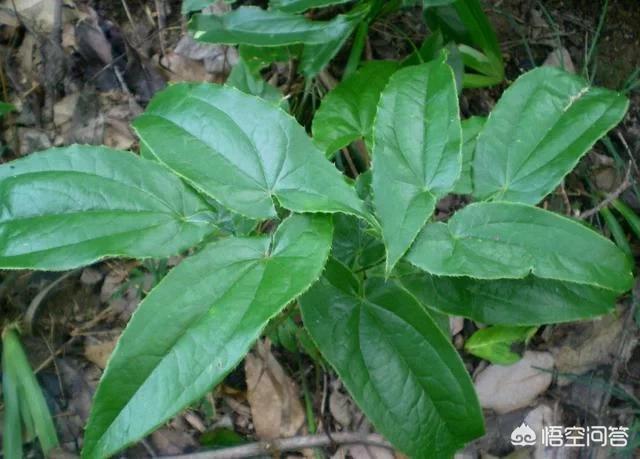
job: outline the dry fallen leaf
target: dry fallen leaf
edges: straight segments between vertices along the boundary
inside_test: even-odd
[[[625,340],[624,346],[620,347],[620,337],[624,328],[624,316],[618,317],[610,315],[592,321],[555,327],[559,333],[568,335],[561,340],[560,345],[551,349],[555,358],[556,368],[560,374],[565,373],[576,375],[582,374],[600,365],[613,363],[615,356],[624,362],[628,361],[632,351],[637,342],[637,337],[631,336]],[[559,384],[563,385],[570,382],[570,378],[559,378]]]
[[[561,68],[570,73],[575,74],[576,70],[575,66],[567,49],[563,47],[561,47],[553,50],[547,57],[543,64],[545,66],[549,66],[554,67]]]
[[[299,398],[299,391],[295,383],[286,374],[271,352],[269,344],[260,340],[256,345],[255,351],[248,354],[245,360],[245,368],[247,383],[247,398],[250,404],[253,422],[257,436],[261,439],[269,439],[292,436],[298,433],[305,423],[305,414]]]
[[[546,390],[551,383],[554,360],[552,355],[547,352],[539,352],[527,351],[521,360],[510,366],[496,365],[491,365],[478,374],[475,381],[475,386],[481,406],[487,409],[491,409],[499,413],[506,413],[527,406],[540,394]]]
[[[92,338],[88,338],[85,347],[84,354],[87,359],[102,369],[104,369],[111,354],[116,345],[119,333],[114,337],[106,341],[99,341]]]

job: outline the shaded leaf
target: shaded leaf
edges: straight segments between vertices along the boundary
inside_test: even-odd
[[[168,170],[155,162],[146,160],[129,153],[91,146],[72,146],[38,153],[0,166],[0,266],[4,268],[29,268],[55,270],[71,269],[110,256],[121,256],[138,258],[171,256],[196,244],[215,229],[210,223],[211,214],[205,202]]]
[[[627,109],[628,101],[623,95],[609,90],[592,87],[582,78],[553,67],[540,67],[523,75],[504,93],[494,109],[478,139],[473,164],[474,196],[482,200],[490,199],[535,204],[555,189],[565,175],[573,169],[583,154],[587,152],[596,141],[621,120]]]
[[[312,8],[318,8],[347,3],[351,0],[270,0],[269,4],[272,8],[292,13],[299,13]]]
[[[289,45],[298,43],[319,45],[343,36],[347,31],[352,30],[354,18],[350,15],[339,15],[329,21],[311,21],[304,16],[277,10],[266,10],[251,6],[242,6],[223,15],[211,15],[197,14],[192,17],[189,23],[189,29],[193,34],[194,38],[202,42],[233,44],[245,44],[259,46],[274,46]]]
[[[355,191],[323,156],[300,125],[294,119],[272,104],[229,87],[210,84],[177,84],[156,95],[143,115],[133,123],[142,141],[157,158],[195,187],[230,209],[252,218],[271,218],[276,216],[274,196],[282,207],[298,212],[343,212],[369,217]]]
[[[631,288],[633,280],[630,260],[611,241],[579,223],[545,210],[520,203],[474,203],[459,211],[446,223],[433,223],[426,226],[407,255],[407,260],[424,271],[437,275],[452,276],[467,276],[482,279],[523,278],[530,274],[542,278],[559,280],[595,286],[621,293]]]
[[[199,11],[208,6],[214,2],[214,0],[183,0],[181,8],[181,14],[186,15],[191,12],[195,11]]]
[[[247,94],[254,95],[280,106],[283,110],[288,110],[288,104],[280,90],[265,81],[258,72],[252,72],[249,66],[245,63],[243,59],[239,59],[235,66],[232,69],[226,81],[227,85],[234,87]]]
[[[22,450],[21,406],[20,405],[18,382],[14,367],[11,363],[14,358],[11,354],[11,350],[6,347],[5,339],[6,329],[3,333],[2,377],[3,413],[3,428],[2,437],[3,457],[20,459],[23,457]]]
[[[10,112],[15,111],[15,107],[11,104],[3,102],[0,101],[0,117]]]
[[[300,300],[305,325],[325,357],[335,369],[354,399],[380,432],[398,448],[412,457],[448,457],[467,442],[483,433],[482,416],[468,375],[456,351],[431,317],[406,291],[392,283],[385,283],[381,278],[367,281],[361,293],[356,279],[347,269],[335,261],[330,261],[324,275]]]
[[[482,129],[486,121],[486,117],[475,116],[461,121],[463,142],[462,149],[462,169],[460,177],[455,186],[453,192],[459,194],[470,194],[473,192],[472,177],[472,164],[478,136]]]
[[[268,320],[310,285],[320,275],[329,251],[332,231],[329,216],[292,216],[279,227],[272,239],[267,236],[252,238],[227,238],[212,244],[174,268],[160,284],[141,303],[122,336],[109,362],[97,391],[85,437],[84,458],[102,458],[112,455],[129,444],[141,438],[201,396],[235,367],[258,337]]]
[[[442,57],[438,60],[421,65],[404,68],[395,73],[382,93],[374,125],[374,145],[372,174],[373,200],[376,214],[379,219],[387,252],[386,269],[388,273],[409,247],[434,210],[437,199],[451,191],[460,174],[461,166],[461,131],[456,89],[453,72]]]
[[[585,285],[538,278],[534,276],[518,279],[481,280],[468,277],[452,277],[436,276],[421,272],[416,272],[415,268],[398,276],[402,285],[418,298],[424,305],[447,314],[461,316],[486,324],[523,325],[536,325],[574,321],[606,314],[614,310],[617,293],[613,291]]]
[[[41,389],[30,365],[17,333],[14,329],[9,327],[2,332],[3,356],[3,371],[8,370],[8,386],[4,386],[5,380],[3,378],[3,390],[8,390],[11,398],[17,395],[27,408],[34,430],[45,456],[53,449],[58,446],[58,440],[52,417]],[[11,415],[15,407],[6,407],[5,415]],[[18,443],[17,448],[21,449],[21,440],[18,436]],[[4,454],[7,458],[20,457],[22,456],[11,456]],[[13,403],[5,395],[5,401]],[[7,448],[14,448],[11,444]],[[10,438],[12,433],[7,432]],[[15,403],[19,402],[16,398]]]
[[[360,138],[364,138],[368,147],[372,147],[371,133],[380,95],[392,74],[397,70],[398,64],[392,61],[369,61],[348,78],[343,81],[324,97],[320,106],[314,116],[312,127],[314,143],[330,157],[339,149],[348,145],[353,141]]]

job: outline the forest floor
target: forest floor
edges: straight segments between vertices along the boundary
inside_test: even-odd
[[[198,45],[188,38],[178,0],[65,0],[60,24],[54,20],[54,0],[4,0],[0,4],[0,99],[16,104],[18,112],[3,119],[0,125],[0,162],[50,147],[75,143],[102,144],[121,149],[138,149],[137,141],[128,124],[142,111],[153,94],[171,82],[185,80],[223,82],[237,57],[234,48]],[[640,445],[640,294],[640,289],[620,299],[616,313],[597,320],[541,327],[527,346],[522,360],[507,371],[462,353],[486,407],[487,434],[460,453],[460,458],[584,458],[633,457]],[[23,342],[54,416],[61,445],[54,458],[78,456],[94,390],[117,339],[141,299],[176,261],[171,259],[158,262],[108,261],[68,273],[32,272],[0,272],[0,323],[22,319]],[[217,447],[268,438],[302,435],[314,424],[321,431],[373,432],[335,375],[312,358],[263,339],[221,386],[122,455],[131,458],[187,454],[205,447]],[[587,74],[595,84],[618,90],[638,81],[629,78],[640,69],[640,3],[636,0],[610,0],[606,12],[602,0],[494,0],[485,2],[505,56],[507,81],[498,87],[464,92],[461,98],[462,115],[487,115],[506,86],[523,72],[546,62]],[[623,122],[591,151],[544,206],[572,216],[599,204],[587,199],[586,182],[606,196],[617,195],[640,213],[640,90],[630,91],[631,107]],[[525,419],[532,425],[591,426],[629,426],[630,446],[622,451],[611,448],[527,448],[515,451],[509,440],[511,431]],[[408,52],[407,38],[420,42],[426,32],[415,25],[419,11],[409,9],[374,27],[367,46],[373,59],[398,58]],[[334,445],[321,450],[324,457],[387,458],[399,455],[383,448]],[[475,326],[460,318],[452,321],[452,341],[461,349]],[[640,240],[625,226],[635,256],[640,255]],[[596,213],[590,222],[608,236],[609,231]],[[340,65],[327,69],[334,78],[340,78]],[[314,456],[313,451],[305,449],[290,456]],[[40,457],[34,446],[27,450],[27,457]],[[287,66],[271,69],[282,74],[286,82]],[[303,83],[297,80],[289,88],[300,91]],[[22,13],[19,18],[12,14],[13,4]]]

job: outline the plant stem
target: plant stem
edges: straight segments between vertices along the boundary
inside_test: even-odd
[[[354,42],[343,74],[343,80],[355,72],[360,63],[368,31],[369,24],[366,21],[361,23],[358,27],[354,38]]]

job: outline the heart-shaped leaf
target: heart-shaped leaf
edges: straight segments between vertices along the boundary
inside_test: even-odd
[[[309,216],[296,215],[289,218],[279,227],[273,238],[266,236],[255,238],[229,238],[213,243],[172,270],[167,276],[141,303],[120,339],[104,373],[95,397],[91,415],[85,435],[84,458],[103,458],[111,456],[129,444],[141,438],[201,396],[235,367],[258,337],[267,322],[319,277],[328,255],[333,234],[330,217],[321,215]]]
[[[107,256],[121,256],[137,258],[172,256],[196,244],[215,229],[211,224],[212,214],[205,201],[168,170],[155,162],[143,159],[130,153],[91,146],[72,146],[38,153],[0,166],[0,267],[63,270],[85,265]]]
[[[330,157],[339,149],[348,145],[354,140],[363,138],[370,149],[372,145],[371,133],[380,95],[392,74],[397,70],[398,64],[392,61],[369,61],[351,76],[343,81],[324,97],[320,106],[314,116],[312,128],[314,142]]]
[[[354,190],[315,146],[300,125],[290,116],[270,103],[229,87],[211,84],[177,84],[156,95],[143,115],[133,123],[144,144],[159,160],[188,181],[195,187],[235,212],[257,219],[276,217],[274,198],[284,207],[295,212],[343,212],[369,218],[369,214]]]
[[[531,274],[539,278],[553,279],[605,288],[620,293],[630,289],[633,282],[631,263],[627,256],[610,241],[594,231],[579,223],[543,209],[516,203],[475,203],[459,211],[446,223],[434,223],[426,226],[407,255],[407,260],[419,268],[432,274],[448,276],[467,276],[480,279],[523,278]]]
[[[474,196],[481,200],[499,200],[535,204],[555,189],[565,175],[573,169],[579,160],[607,131],[620,122],[628,107],[628,101],[623,95],[609,90],[592,87],[582,78],[553,67],[540,67],[523,75],[502,95],[478,138],[473,163],[473,176]]]
[[[373,200],[376,214],[379,219],[387,252],[386,271],[390,271],[407,250],[434,210],[437,199],[451,191],[461,173],[461,131],[455,82],[452,70],[442,56],[436,60],[422,65],[405,68],[394,73],[381,96],[374,126],[374,148],[372,174]]]
[[[330,261],[324,275],[300,300],[305,325],[324,356],[335,369],[354,399],[379,431],[397,447],[411,457],[449,457],[467,442],[483,434],[482,415],[470,379],[458,354],[426,310],[407,292],[392,282],[386,283],[381,278],[374,278],[367,282],[361,292],[356,279],[347,269],[336,261]]]

